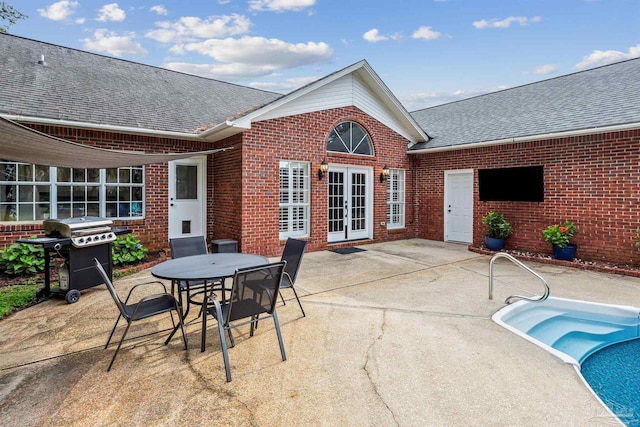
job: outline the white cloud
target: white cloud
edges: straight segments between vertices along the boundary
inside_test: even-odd
[[[120,22],[125,20],[126,14],[124,10],[119,7],[117,3],[112,3],[103,6],[100,10],[98,18],[95,19],[100,22],[113,21]]]
[[[499,86],[494,88],[488,89],[458,90],[447,92],[422,92],[398,98],[408,111],[416,111],[416,110],[444,104],[481,95],[484,94],[506,89],[509,88],[506,86]]]
[[[235,64],[197,64],[177,62],[171,62],[164,65],[165,68],[189,74],[226,81],[230,81],[261,77],[269,74],[276,70],[274,67],[265,65],[261,66],[233,63]]]
[[[216,38],[244,34],[248,32],[251,26],[251,21],[243,15],[233,14],[232,15],[214,16],[203,19],[196,17],[182,17],[174,22],[169,22],[165,21],[156,23],[158,29],[147,32],[146,37],[150,38],[163,43],[179,43],[185,40],[190,41],[194,38]]]
[[[374,28],[368,31],[363,34],[363,39],[369,42],[374,43],[382,41],[391,40],[400,40],[402,36],[398,33],[388,36],[386,36],[379,34],[379,30]]]
[[[292,11],[300,11],[316,4],[316,0],[249,0],[249,10],[254,11],[273,11],[277,12]]]
[[[522,26],[525,26],[531,23],[536,23],[541,22],[542,18],[539,16],[535,16],[531,18],[523,17],[517,17],[511,16],[501,20],[495,19],[488,21],[483,19],[483,20],[473,22],[473,26],[478,29],[497,28],[506,28],[510,27],[512,23],[516,23]]]
[[[287,93],[314,82],[321,77],[307,76],[309,77],[304,77],[290,78],[280,82],[252,82],[247,85],[257,89],[272,91],[274,92]]]
[[[587,56],[583,57],[582,61],[576,64],[576,68],[582,69],[586,68],[599,66],[621,61],[638,57],[640,57],[640,44],[629,48],[627,53],[619,51],[613,50],[601,51],[603,50],[596,50]]]
[[[542,75],[548,75],[557,72],[557,66],[554,64],[546,64],[537,67],[533,70],[524,72],[523,74],[527,75],[531,74]]]
[[[46,18],[56,21],[63,21],[70,17],[75,11],[74,9],[80,4],[76,1],[63,0],[52,4],[44,9],[37,9],[40,15]]]
[[[189,43],[175,47],[186,52],[195,52],[212,58],[218,63],[210,64],[195,64],[176,62],[165,64],[167,68],[187,73],[224,80],[235,80],[260,77],[269,75],[278,70],[292,68],[327,61],[332,57],[333,52],[329,45],[323,42],[317,43],[313,42],[293,44],[279,40],[245,36],[241,38],[212,39],[197,43]],[[178,54],[178,49],[173,52]]]
[[[135,35],[132,33],[128,33],[124,35],[117,35],[116,33],[103,29],[99,29],[94,32],[92,40],[88,38],[82,40],[84,44],[84,48],[88,50],[104,53],[107,53],[118,57],[126,55],[144,55],[148,52],[138,43],[133,41]]]
[[[413,33],[412,38],[416,39],[433,40],[440,38],[442,35],[442,33],[432,30],[432,27],[428,26],[422,26],[417,30]]]
[[[155,12],[156,14],[165,16],[168,15],[168,11],[167,10],[163,5],[155,5],[150,8],[150,11]]]
[[[331,58],[333,52],[329,45],[323,42],[312,42],[295,44],[276,39],[268,39],[261,37],[253,37],[245,36],[240,38],[212,39],[196,43],[189,43],[184,46],[185,50],[209,56],[215,60],[220,62],[249,64],[256,66],[274,67],[274,69],[289,68],[325,61]]]

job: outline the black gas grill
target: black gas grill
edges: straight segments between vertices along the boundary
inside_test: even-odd
[[[128,234],[130,230],[112,228],[112,220],[99,217],[84,216],[64,219],[50,219],[43,222],[45,237],[33,239],[21,239],[17,242],[43,246],[45,253],[45,283],[43,288],[38,291],[38,297],[54,295],[63,295],[68,303],[75,303],[80,297],[80,291],[104,283],[94,266],[93,258],[98,258],[110,278],[112,273],[111,250],[111,244],[119,234]],[[61,265],[58,271],[58,286],[52,288],[50,282],[50,256],[57,256],[62,259]]]

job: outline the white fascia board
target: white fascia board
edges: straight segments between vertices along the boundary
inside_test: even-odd
[[[523,137],[507,138],[498,140],[488,141],[450,146],[427,148],[416,150],[408,150],[406,154],[424,154],[440,152],[463,150],[484,147],[514,143],[551,139],[602,133],[621,131],[640,128],[640,123],[629,123],[629,124],[606,126],[559,132],[533,135]]]
[[[122,133],[133,134],[179,139],[202,140],[201,136],[197,134],[191,133],[164,131],[149,129],[100,124],[85,122],[80,122],[65,120],[6,114],[0,114],[3,118],[17,122],[24,123],[40,124],[65,127],[88,129]]]
[[[382,101],[386,100],[386,104],[393,110],[399,113],[395,115],[409,127],[414,129],[416,131],[410,133],[415,141],[412,142],[420,142],[427,141],[429,138],[425,131],[420,127],[413,117],[399,101],[378,75],[375,72],[366,61],[364,61],[364,66],[360,67],[368,72],[364,75],[360,74],[363,79],[369,83],[373,91],[379,96]]]
[[[243,118],[237,121],[226,121],[206,130],[198,135],[208,141],[213,142],[218,141],[223,139],[243,132],[243,131],[251,128],[251,122],[247,121]]]

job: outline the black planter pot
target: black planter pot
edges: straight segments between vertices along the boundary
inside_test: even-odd
[[[561,248],[555,245],[553,247],[553,254],[555,259],[562,260],[573,261],[576,252],[577,246],[576,244],[567,244],[565,247]]]
[[[504,239],[493,238],[486,235],[485,239],[485,243],[486,247],[490,250],[497,251],[501,250],[504,246]]]

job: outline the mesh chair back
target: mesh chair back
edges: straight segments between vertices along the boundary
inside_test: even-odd
[[[102,266],[99,260],[94,258],[94,262],[96,267],[106,286],[110,293],[120,312],[125,319],[129,317],[124,307],[124,303],[120,299],[113,285],[106,272]]]
[[[179,258],[187,256],[206,254],[208,253],[206,242],[204,236],[195,236],[189,237],[174,238],[170,239],[171,254],[172,258]]]
[[[281,260],[287,262],[285,269],[285,272],[289,275],[292,286],[295,282],[299,268],[307,243],[308,242],[291,238],[288,238],[284,248]]]
[[[276,263],[236,270],[229,306],[227,313],[227,318],[225,323],[236,320],[264,313],[273,314],[276,304],[283,273],[286,263],[282,261]]]

